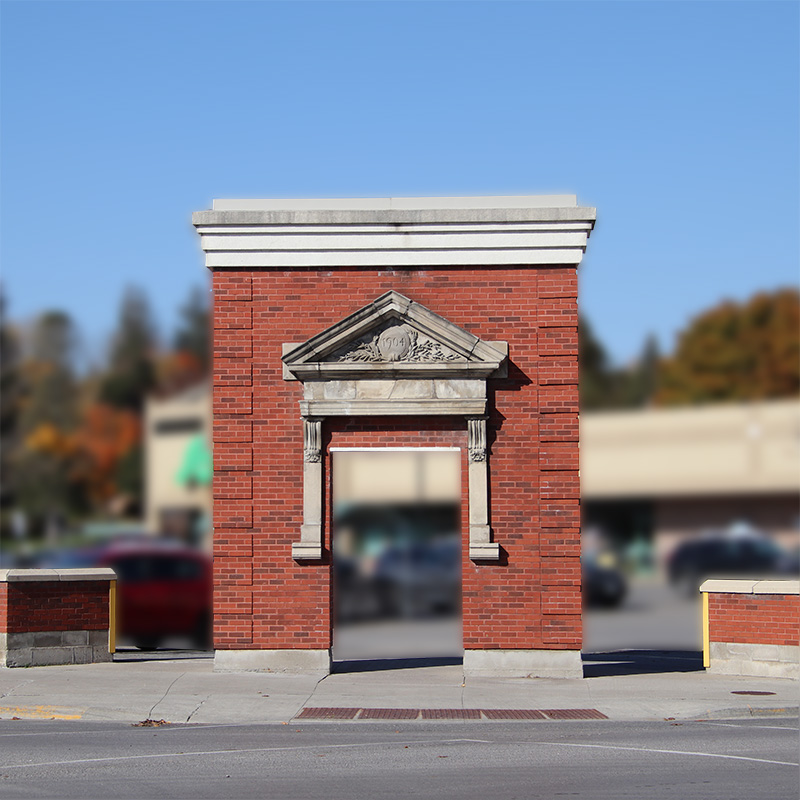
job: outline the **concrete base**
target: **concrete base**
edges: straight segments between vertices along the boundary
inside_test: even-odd
[[[22,667],[95,663],[112,661],[112,655],[109,650],[109,632],[105,630],[95,631],[78,630],[69,631],[10,633],[0,633],[0,667]]]
[[[331,665],[331,650],[219,650],[215,651],[214,672],[257,672],[299,674],[315,674],[326,675],[330,673]]]
[[[800,679],[800,646],[710,642],[710,666],[707,671],[713,674],[718,674]]]
[[[468,676],[533,678],[583,678],[581,654],[580,650],[465,650],[463,664],[464,674]]]

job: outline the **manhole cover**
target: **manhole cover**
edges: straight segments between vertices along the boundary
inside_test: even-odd
[[[732,691],[731,693],[737,695],[747,695],[760,696],[775,695],[775,692],[766,691],[748,690],[740,690],[736,691]]]

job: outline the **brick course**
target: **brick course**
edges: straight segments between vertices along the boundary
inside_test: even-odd
[[[32,632],[86,630],[107,630],[109,626],[109,581],[25,581],[27,582],[0,583],[0,631],[9,634]]]
[[[800,595],[747,594],[731,593],[709,593],[709,637],[711,642],[719,642],[749,644],[800,645]]]

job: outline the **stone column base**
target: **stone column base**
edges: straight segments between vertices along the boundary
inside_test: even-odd
[[[109,649],[109,630],[73,630],[71,631],[48,631],[13,633],[0,633],[0,667],[24,667],[108,662],[112,660],[112,655]]]
[[[531,678],[583,678],[581,654],[580,650],[473,650],[467,649],[464,653],[463,668],[466,676]]]
[[[219,650],[215,651],[214,672],[262,672],[296,674],[314,674],[325,675],[330,673],[331,665],[331,650],[284,649],[280,650]]]
[[[800,679],[800,646],[710,642],[710,665],[707,671],[713,674],[719,674]]]

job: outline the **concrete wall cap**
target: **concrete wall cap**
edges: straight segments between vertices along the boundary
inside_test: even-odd
[[[757,582],[753,590],[753,594],[800,594],[800,580],[774,580],[770,579]]]
[[[48,569],[12,569],[0,570],[0,582],[23,582],[66,581],[104,581],[116,580],[116,575],[112,568],[98,568]]]
[[[800,594],[800,581],[796,580],[751,579],[747,580],[727,579],[709,579],[702,583],[698,591],[708,593],[763,594]]]
[[[101,568],[84,568],[62,569],[56,570],[59,574],[60,581],[81,581],[104,580],[116,580],[117,576],[112,568],[105,567]]]

